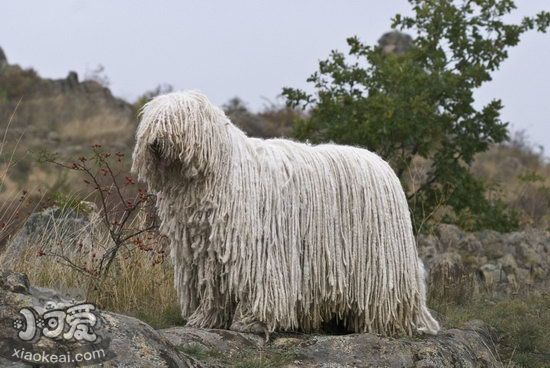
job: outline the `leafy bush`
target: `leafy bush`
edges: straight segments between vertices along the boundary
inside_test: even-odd
[[[313,84],[315,92],[310,94],[298,89],[286,88],[282,91],[289,105],[310,108],[309,115],[297,121],[295,131],[297,138],[317,142],[333,141],[337,143],[365,147],[376,152],[391,163],[406,189],[417,228],[441,208],[450,207],[454,212],[444,220],[455,222],[470,230],[485,228],[508,230],[518,227],[517,218],[499,202],[491,202],[485,195],[485,184],[471,174],[469,168],[476,154],[487,150],[492,144],[504,141],[507,137],[507,124],[500,120],[501,101],[497,99],[478,109],[474,104],[473,92],[491,79],[491,75],[508,56],[508,50],[519,43],[520,35],[529,30],[546,31],[550,22],[550,13],[542,12],[533,17],[525,17],[519,24],[507,23],[504,18],[516,7],[511,0],[500,1],[484,0],[462,2],[449,0],[439,1],[410,0],[414,13],[412,17],[394,16],[392,27],[415,32],[416,37],[407,48],[407,41],[394,45],[367,46],[355,37],[348,39],[350,61],[343,53],[334,50],[329,58],[320,62],[318,70],[307,80]],[[419,156],[429,161],[430,165],[424,180],[417,185],[409,180],[413,159]]]

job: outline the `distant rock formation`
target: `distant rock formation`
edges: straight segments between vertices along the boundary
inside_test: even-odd
[[[401,55],[405,53],[410,50],[413,46],[413,38],[409,35],[405,33],[397,31],[392,31],[384,34],[378,41],[378,45],[384,54],[388,54],[392,53],[394,54]]]
[[[0,125],[6,124],[13,114],[13,118],[9,133],[16,137],[25,132],[21,144],[28,148],[38,145],[44,147],[53,147],[71,152],[78,152],[81,145],[99,144],[117,147],[121,149],[127,149],[133,136],[135,120],[135,112],[130,104],[113,96],[109,89],[94,81],[80,81],[76,72],[71,71],[65,79],[51,79],[41,78],[33,69],[24,69],[17,65],[8,64],[4,52],[0,50],[0,64],[4,64],[0,71]]]
[[[2,48],[0,46],[0,66],[4,64],[7,64],[7,59],[5,54]]]

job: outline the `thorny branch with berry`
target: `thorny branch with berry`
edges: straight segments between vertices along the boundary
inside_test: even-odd
[[[119,152],[114,154],[104,151],[101,145],[95,145],[91,146],[91,154],[87,156],[82,156],[73,162],[64,162],[58,159],[57,155],[49,153],[42,153],[39,161],[53,164],[63,169],[76,171],[83,177],[83,181],[91,190],[91,194],[97,198],[101,220],[108,231],[112,243],[103,253],[93,268],[77,264],[66,255],[55,253],[48,254],[42,250],[40,255],[47,255],[54,256],[62,260],[70,267],[80,272],[99,280],[103,280],[108,274],[113,262],[122,248],[147,252],[158,251],[154,258],[153,264],[161,263],[164,259],[164,251],[150,244],[158,238],[156,216],[152,216],[154,205],[154,196],[142,188],[138,187],[136,179],[126,174],[123,162],[124,154]],[[144,223],[133,221],[141,211],[149,220]]]

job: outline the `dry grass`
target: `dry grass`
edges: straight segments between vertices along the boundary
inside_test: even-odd
[[[108,248],[109,236],[104,229],[93,234],[94,240],[87,252],[78,254],[76,239],[86,236],[69,229],[54,226],[45,231],[37,231],[26,244],[19,245],[26,250],[15,259],[9,259],[8,264],[16,270],[27,274],[33,285],[65,290],[76,289],[89,300],[103,309],[137,317],[157,328],[182,324],[173,281],[173,269],[168,261],[158,262],[158,256],[128,245],[119,252],[108,276],[100,279],[81,270],[93,264],[92,253],[99,253]],[[36,211],[46,193],[68,193],[69,187],[73,191],[83,188],[82,178],[73,173],[65,174],[37,162],[27,151],[35,147],[61,148],[66,152],[74,149],[84,151],[96,140],[119,143],[126,147],[133,131],[124,115],[110,114],[108,107],[97,107],[93,102],[81,101],[68,96],[59,96],[50,98],[35,98],[25,101],[5,121],[4,131],[0,135],[0,225],[14,222],[20,225],[27,219],[22,213],[23,203],[20,198],[24,188],[32,188],[36,190],[27,189],[34,200],[29,208],[30,212]],[[60,258],[59,254],[69,254],[82,269],[75,268]],[[0,239],[14,234],[14,230],[4,225],[0,227]],[[27,126],[26,121],[40,114],[41,126]],[[88,228],[80,229],[82,233],[90,232]],[[67,107],[67,101],[77,109]],[[79,148],[80,141],[85,148]],[[84,121],[81,116],[89,116]]]
[[[119,126],[119,120],[107,114],[104,116],[93,116],[88,119],[80,119],[75,121],[71,121],[59,128],[59,138],[62,140],[68,140],[74,142],[98,142],[111,141],[111,137],[121,136],[121,129],[126,127]],[[88,129],[93,126],[95,129]],[[83,132],[88,132],[84,135],[83,137]]]
[[[14,267],[15,270],[27,274],[32,285],[65,290],[79,290],[81,294],[86,296],[86,300],[95,304],[101,309],[136,317],[156,328],[160,328],[183,324],[177,300],[175,288],[173,286],[172,267],[168,263],[156,264],[145,253],[137,251],[123,251],[113,267],[110,275],[103,281],[97,282],[86,275],[68,266],[54,256],[39,256],[39,249],[32,247],[24,255]]]
[[[164,251],[160,248],[165,246],[163,238],[153,239],[151,244],[156,244],[159,248],[145,251],[129,245],[121,249],[107,275],[100,277],[85,271],[94,269],[94,263],[110,245],[109,235],[101,231],[101,227],[94,221],[80,229],[71,229],[61,221],[48,223],[48,231],[38,231],[36,235],[29,238],[26,243],[18,245],[26,250],[17,256],[18,260],[14,266],[14,270],[25,273],[33,285],[62,290],[79,290],[79,295],[85,296],[86,300],[95,304],[101,309],[136,317],[157,328],[183,324],[173,282],[173,268],[164,256]],[[3,257],[10,257],[9,250]]]

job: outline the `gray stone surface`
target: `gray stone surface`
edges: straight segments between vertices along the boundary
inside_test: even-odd
[[[182,350],[195,354],[202,359],[202,363],[214,366],[228,366],[237,365],[254,366],[254,363],[269,366],[292,367],[473,367],[501,367],[494,349],[494,333],[481,321],[472,321],[462,329],[443,330],[438,336],[393,338],[382,337],[373,334],[321,335],[275,334],[269,343],[254,335],[223,330],[204,330],[182,327],[166,329],[159,331]]]
[[[89,204],[90,208],[89,215],[78,213],[70,208],[62,209],[56,206],[48,208],[32,214],[18,231],[6,244],[0,258],[0,269],[11,269],[25,254],[29,249],[36,253],[31,255],[36,258],[36,254],[40,249],[48,254],[56,254],[63,255],[71,259],[76,258],[80,261],[89,256],[93,248],[92,239],[95,235],[96,229],[91,221],[91,216],[96,216],[93,205]],[[83,202],[83,206],[89,203]],[[100,251],[96,249],[96,253]]]
[[[417,238],[419,253],[430,273],[430,287],[432,291],[442,282],[438,275],[443,272],[442,267],[454,271],[446,274],[451,284],[465,278],[471,279],[474,284],[474,289],[495,291],[506,293],[516,293],[520,287],[535,288],[548,291],[550,286],[550,232],[542,230],[532,230],[502,234],[494,231],[484,231],[472,233],[465,232],[453,225],[441,224],[433,235],[421,235]]]
[[[108,360],[101,363],[101,367],[201,367],[200,363],[182,353],[171,344],[169,340],[146,324],[134,318],[104,311],[98,311],[97,316],[98,320],[97,325],[94,329],[98,337],[94,349],[104,349]],[[78,352],[84,352],[92,349],[88,343],[59,339],[52,339],[42,336],[30,342],[26,342],[18,338],[17,331],[13,326],[14,321],[22,316],[19,312],[21,308],[30,307],[42,312],[53,303],[55,309],[71,306],[74,302],[65,298],[53,290],[31,287],[25,275],[19,273],[1,272],[0,277],[0,351],[2,355],[0,359],[0,367],[21,367],[30,366],[19,362],[10,361],[5,357],[16,348],[24,348],[28,351],[46,351],[50,353],[63,353],[72,352],[72,357]],[[64,366],[71,367],[78,365],[74,363]]]
[[[405,33],[397,31],[392,31],[384,34],[378,41],[378,45],[382,52],[386,54],[392,53],[394,54],[401,55],[405,53],[410,50],[413,46],[413,40],[411,36]]]
[[[439,335],[395,338],[383,337],[374,334],[318,335],[274,333],[268,343],[262,336],[225,330],[211,330],[177,327],[156,331],[146,324],[134,318],[108,312],[97,311],[98,323],[94,330],[98,336],[96,347],[104,348],[110,358],[97,366],[108,367],[227,367],[236,366],[257,367],[456,367],[500,367],[494,348],[495,335],[483,322],[471,322],[462,329],[443,330]],[[0,275],[0,350],[4,356],[14,348],[24,346],[28,351],[71,352],[85,351],[89,345],[41,336],[29,343],[19,340],[13,324],[21,308],[31,307],[42,313],[51,305],[55,309],[69,307],[75,303],[53,290],[32,287],[24,274],[2,271]],[[23,363],[0,358],[0,367],[24,367]]]

